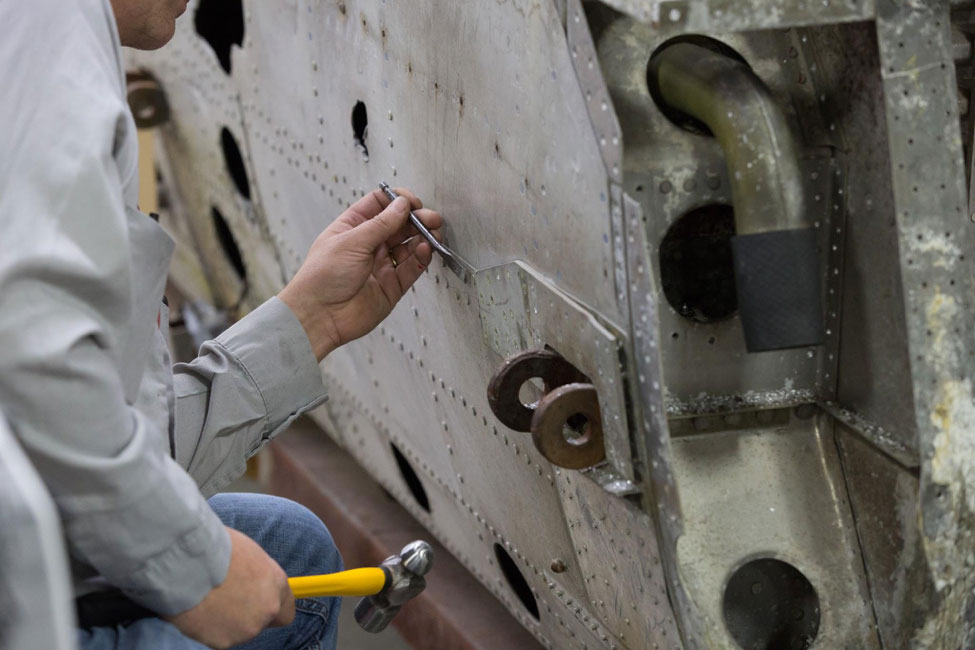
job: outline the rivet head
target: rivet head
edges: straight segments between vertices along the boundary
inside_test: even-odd
[[[568,569],[564,561],[560,559],[554,559],[551,564],[551,568],[552,572],[559,574],[564,572]]]

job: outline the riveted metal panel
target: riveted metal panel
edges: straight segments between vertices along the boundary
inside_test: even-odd
[[[707,647],[736,649],[737,645],[726,632],[723,599],[729,576],[745,562],[760,557],[780,558],[799,569],[817,592],[822,620],[817,641],[825,647],[879,648],[858,544],[837,454],[832,438],[832,422],[827,416],[808,419],[792,418],[783,426],[675,438],[671,447],[684,511],[684,532],[677,545],[682,578],[706,622]]]
[[[829,123],[835,125],[838,149],[843,155],[845,168],[844,197],[848,213],[844,240],[842,298],[838,381],[835,404],[829,407],[835,416],[854,424],[856,429],[909,465],[917,465],[908,352],[904,344],[906,327],[900,278],[898,248],[887,146],[887,123],[883,108],[882,83],[875,29],[871,23],[802,30],[818,67],[812,74],[822,91],[821,109]],[[861,64],[839,76],[835,71],[852,57],[857,57]]]
[[[618,494],[637,491],[632,482],[634,475],[624,391],[622,390],[624,370],[621,366],[622,342],[620,333],[602,325],[594,315],[546,281],[525,264],[517,263],[486,270],[474,275],[485,342],[496,352],[504,358],[525,350],[540,350],[547,346],[559,352],[589,379],[598,393],[607,457],[614,473],[619,476],[612,485],[606,482],[607,489]]]
[[[220,67],[213,50],[190,29],[178,30],[171,44],[171,56],[159,61],[151,53],[130,52],[130,68],[151,68],[155,76],[162,81],[171,112],[171,120],[159,129],[161,149],[159,165],[173,210],[164,209],[162,222],[178,241],[197,248],[200,265],[209,283],[213,300],[221,307],[253,308],[284,285],[275,249],[267,245],[268,234],[255,172],[250,166],[249,141],[235,85]],[[250,188],[250,198],[244,198],[234,186],[221,145],[221,129],[228,129],[239,149]],[[245,269],[244,278],[237,274],[216,231],[211,214],[214,208],[218,210],[230,228]],[[177,258],[186,255],[186,246],[176,251]],[[188,220],[185,215],[199,215]]]
[[[823,300],[828,318],[826,346],[747,354],[738,314],[712,322],[695,322],[684,317],[667,301],[658,282],[659,321],[669,414],[676,415],[727,409],[796,404],[832,396],[835,385],[839,334],[840,259],[845,217],[843,167],[828,156],[836,136],[819,113],[816,90],[808,74],[815,64],[807,60],[806,44],[793,34],[720,34],[719,39],[740,53],[780,100],[807,144],[802,164],[807,205],[806,221],[816,229],[824,286]],[[605,74],[622,120],[625,142],[625,189],[640,205],[647,218],[649,245],[655,272],[660,273],[659,245],[675,222],[699,207],[731,204],[729,172],[716,140],[684,131],[667,119],[655,104],[647,89],[646,72],[649,55],[668,40],[666,35],[626,17],[610,17],[600,33],[598,43]],[[794,106],[806,107],[801,120],[794,116]],[[708,373],[696,372],[699,367],[709,367]]]
[[[923,634],[945,645],[963,645],[971,635],[975,620],[958,625],[957,612],[970,608],[975,581],[971,550],[975,544],[975,476],[970,460],[975,452],[975,395],[971,379],[975,370],[975,349],[970,340],[975,328],[975,277],[970,256],[975,244],[975,229],[967,217],[965,176],[963,167],[947,2],[933,2],[921,6],[901,5],[885,1],[879,5],[877,27],[886,112],[900,268],[907,327],[906,342],[910,357],[918,448],[921,459],[920,503],[923,542],[938,590],[944,594],[944,602],[930,620]]]
[[[815,2],[786,0],[606,0],[607,4],[663,31],[728,32],[768,29],[779,29],[810,24],[847,22],[873,18],[876,3],[871,0],[822,0]]]
[[[536,268],[616,323],[620,318],[613,290],[608,187],[601,158],[566,44],[561,22],[550,3],[519,2],[490,5],[351,2],[279,6],[256,2],[247,4],[248,39],[240,55],[241,67],[261,82],[240,84],[245,120],[252,125],[252,154],[264,192],[270,227],[294,252],[292,271],[305,252],[295,244],[310,241],[334,213],[383,180],[408,186],[452,218],[447,228],[449,243],[479,270],[520,258],[531,258]],[[366,105],[368,160],[355,145],[349,116],[357,100]],[[437,48],[418,48],[410,34],[439,33]],[[429,156],[431,148],[449,154],[455,162],[447,166]],[[328,63],[343,60],[354,50],[354,66],[335,66]],[[563,249],[576,251],[571,261],[555,253]],[[293,101],[278,101],[294,93]],[[459,56],[441,56],[451,50]]]
[[[591,611],[609,630],[614,630],[621,643],[638,648],[679,648],[680,634],[668,600],[664,570],[658,549],[654,524],[649,516],[627,500],[615,498],[590,481],[574,477],[572,473],[558,471],[557,476],[563,509],[586,585]],[[607,566],[614,575],[607,575]]]
[[[524,0],[490,3],[305,0],[271,4],[244,0],[244,43],[232,48],[229,76],[185,18],[171,47],[132,59],[158,76],[173,108],[173,123],[163,129],[161,164],[182,239],[194,244],[217,301],[232,305],[246,286],[234,277],[208,215],[213,205],[223,213],[249,267],[245,307],[269,297],[295,272],[313,238],[338,212],[383,180],[410,187],[447,217],[448,242],[479,270],[467,284],[437,261],[378,330],[334,353],[322,364],[331,399],[317,416],[343,445],[465,563],[547,648],[732,647],[719,612],[727,574],[745,558],[768,553],[791,561],[814,583],[824,607],[817,647],[967,647],[971,626],[971,496],[972,369],[972,236],[965,208],[946,5],[849,0],[807,4],[790,0],[609,2],[645,24],[593,2]],[[661,290],[659,247],[670,227],[690,209],[732,201],[724,155],[714,139],[682,130],[664,116],[647,92],[646,63],[656,48],[679,34],[712,37],[745,58],[799,137],[808,222],[817,229],[827,336],[822,347],[746,355],[737,318],[694,324],[678,314]],[[485,387],[507,353],[550,344],[593,379],[611,429],[608,464],[596,471],[556,470],[536,451],[528,435],[505,429],[486,405]],[[250,202],[236,193],[219,146],[223,127],[238,141],[251,190]],[[525,608],[499,565],[496,547],[506,550],[539,608],[537,619]],[[394,444],[426,490],[429,512],[416,500],[390,446]],[[369,126],[355,134],[351,114],[361,100]],[[925,591],[909,598],[896,576]],[[896,533],[886,537],[871,526],[879,521]],[[843,465],[832,446],[837,426]],[[909,514],[921,509],[923,529]]]

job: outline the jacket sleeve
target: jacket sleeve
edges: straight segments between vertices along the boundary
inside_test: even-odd
[[[225,578],[230,556],[230,537],[191,479],[169,454],[168,437],[127,403],[121,379],[120,341],[132,317],[131,251],[129,247],[120,172],[114,156],[119,134],[131,129],[122,93],[117,43],[107,2],[40,0],[0,5],[0,20],[10,31],[0,42],[0,69],[4,70],[5,90],[0,101],[0,233],[0,406],[54,499],[61,516],[70,552],[140,603],[162,614],[173,614],[192,607]]]
[[[175,457],[197,482],[204,494],[212,494],[242,473],[247,460],[296,418],[326,400],[321,373],[306,333],[295,315],[281,300],[273,297],[215,339],[204,344],[197,359],[188,364],[177,364],[174,368],[174,389],[176,396],[176,414],[174,435]]]

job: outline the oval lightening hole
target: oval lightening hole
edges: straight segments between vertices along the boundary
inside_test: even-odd
[[[726,586],[723,601],[723,612],[728,631],[744,650],[806,650],[812,647],[820,626],[820,611],[818,595],[809,580],[794,566],[776,559],[764,558],[751,561],[736,570]]]
[[[217,236],[221,246],[228,260],[239,277],[243,280],[246,276],[246,271],[241,252],[236,242],[232,232],[222,213],[214,206],[211,209],[212,219]]]
[[[360,151],[365,159],[368,160],[368,149],[366,143],[368,120],[366,105],[360,100],[355,103],[351,117],[354,141],[356,146]]]
[[[214,51],[221,66],[228,75],[231,71],[231,48],[233,44],[242,45],[244,34],[244,20],[241,0],[201,0],[194,16],[194,23],[196,31],[210,46]]]
[[[749,67],[747,62],[742,55],[726,44],[713,38],[699,35],[690,34],[676,37],[669,40],[658,47],[650,57],[647,67],[647,83],[650,94],[654,102],[666,118],[680,128],[691,133],[712,137],[713,134],[708,126],[699,120],[668,105],[663,99],[655,81],[650,71],[652,62],[657,54],[672,45],[683,42],[696,45],[736,60]]]
[[[425,489],[419,477],[407,459],[395,444],[389,443],[394,456],[403,481],[405,482],[410,492],[420,507],[427,512],[430,512],[430,503]]]
[[[737,310],[737,297],[731,243],[731,237],[735,234],[734,211],[728,204],[711,204],[692,210],[681,217],[671,225],[660,245],[659,253],[661,285],[667,301],[681,316],[697,322],[714,322],[733,316]]]
[[[502,573],[508,584],[526,610],[537,620],[539,619],[539,609],[535,598],[527,581],[515,562],[502,546],[496,543],[493,547],[496,558]]]
[[[221,145],[227,170],[235,186],[240,194],[246,199],[250,200],[250,192],[249,183],[243,159],[237,142],[233,135],[228,128],[224,127],[221,132]]]

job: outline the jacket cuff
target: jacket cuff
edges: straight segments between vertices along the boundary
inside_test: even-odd
[[[326,396],[320,369],[305,330],[291,309],[278,298],[272,297],[219,336],[216,341],[236,357],[262,397],[266,412],[265,435],[273,433],[290,420],[323,402]]]
[[[129,577],[128,584],[152,585],[152,588],[122,587],[123,592],[135,601],[162,616],[170,616],[184,612],[199,604],[212,589],[223,583],[229,569],[231,546],[229,534],[221,521],[204,500],[200,500],[207,512],[201,514],[200,524],[180,537],[164,552],[152,558],[141,568]]]

